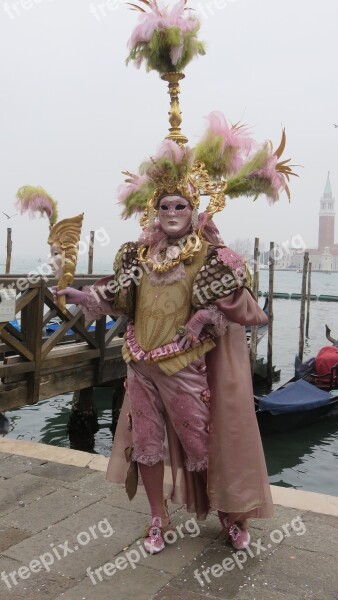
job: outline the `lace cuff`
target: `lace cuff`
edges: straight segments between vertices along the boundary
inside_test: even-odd
[[[208,467],[208,457],[204,457],[203,459],[198,460],[194,458],[188,457],[185,461],[185,466],[187,470],[187,471],[191,472],[193,471],[198,472],[206,470]]]
[[[133,450],[131,458],[133,461],[149,466],[153,466],[159,462],[163,462],[164,460],[164,456],[163,452],[160,452],[154,455],[147,455],[141,454],[135,450]]]
[[[214,305],[209,305],[205,308],[210,312],[210,319],[209,324],[204,327],[212,336],[217,337],[225,334],[227,330],[227,321],[223,313]]]
[[[89,286],[85,286],[82,291],[85,293],[85,296],[83,304],[83,311],[86,319],[91,320],[95,320],[100,318],[104,315],[110,314],[112,310],[110,302],[107,301],[100,297],[98,291],[93,287]]]

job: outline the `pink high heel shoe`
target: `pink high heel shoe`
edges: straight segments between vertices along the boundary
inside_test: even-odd
[[[161,552],[165,548],[164,533],[164,529],[162,523],[162,519],[159,517],[153,517],[151,524],[148,529],[146,533],[144,544],[145,549],[148,553],[153,554]]]
[[[148,553],[153,554],[161,552],[165,547],[165,541],[164,534],[172,530],[171,525],[170,517],[166,500],[164,508],[166,516],[162,518],[157,516],[153,517],[150,526],[146,527],[145,536],[144,547]]]
[[[218,514],[221,525],[225,532],[228,538],[230,538],[233,548],[237,550],[245,550],[250,544],[251,539],[250,534],[243,523],[235,522],[231,523],[226,514],[221,511],[218,511]]]

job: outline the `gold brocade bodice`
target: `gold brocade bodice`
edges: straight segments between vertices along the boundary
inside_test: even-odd
[[[178,327],[186,325],[191,315],[191,304],[192,290],[195,277],[203,265],[207,251],[208,243],[203,241],[201,251],[194,255],[192,263],[183,265],[187,276],[177,282],[158,285],[152,285],[149,280],[149,274],[144,274],[137,289],[135,319],[135,338],[140,347],[147,352],[171,342],[176,335]]]

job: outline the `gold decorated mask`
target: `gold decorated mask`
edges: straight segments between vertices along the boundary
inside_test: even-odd
[[[78,245],[80,240],[83,218],[83,214],[60,221],[53,226],[50,231],[48,242],[51,248],[51,256],[50,265],[55,276],[58,280],[57,289],[61,290],[73,283],[76,268],[78,252]],[[58,305],[61,311],[65,313],[66,309],[65,295],[58,298]]]

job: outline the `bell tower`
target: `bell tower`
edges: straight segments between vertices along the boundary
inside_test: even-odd
[[[330,180],[330,173],[329,171],[323,195],[320,201],[319,224],[318,245],[318,249],[322,251],[326,248],[331,248],[334,246],[335,224],[335,200],[332,194],[332,190]]]

